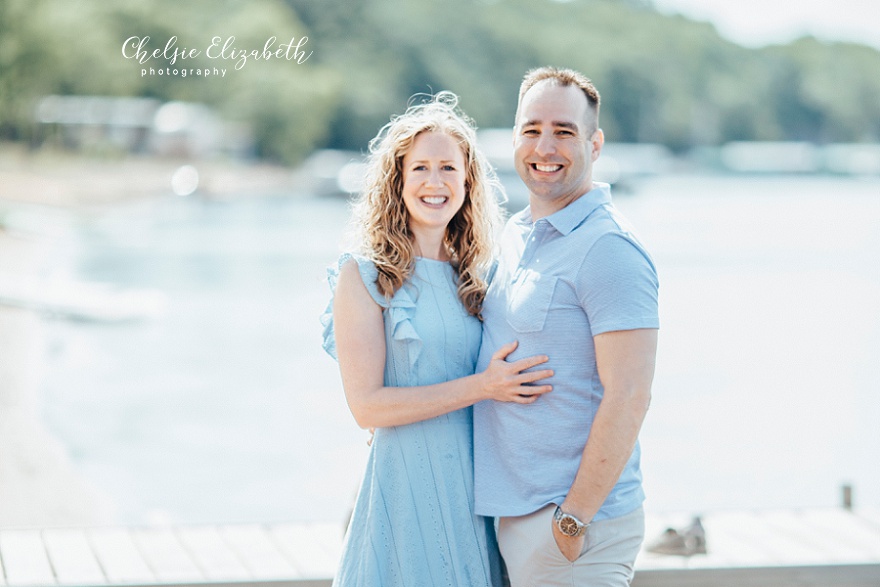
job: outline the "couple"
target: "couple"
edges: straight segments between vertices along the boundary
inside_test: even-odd
[[[498,180],[476,145],[473,125],[457,108],[455,96],[446,92],[394,119],[372,140],[369,175],[355,212],[363,238],[362,255],[344,255],[330,273],[333,313],[325,315],[325,348],[338,359],[347,402],[359,426],[376,429],[366,472],[350,522],[335,586],[494,586],[530,587],[556,585],[628,585],[644,533],[643,501],[637,436],[649,405],[658,327],[657,278],[652,261],[610,201],[609,186],[592,182],[592,167],[605,141],[598,125],[599,95],[591,81],[576,71],[546,67],[528,72],[521,84],[513,137],[516,169],[530,192],[530,206],[512,217],[502,232],[497,259],[493,255],[499,210],[494,192]]]

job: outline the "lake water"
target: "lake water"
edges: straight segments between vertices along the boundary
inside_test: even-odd
[[[345,405],[335,362],[322,351],[319,317],[328,299],[325,268],[337,258],[348,211],[345,201],[300,196],[238,199],[224,202],[172,198],[136,203],[75,219],[76,229],[59,249],[58,266],[73,267],[75,277],[164,292],[169,302],[165,317],[132,325],[50,321],[42,397],[44,419],[83,476],[105,493],[119,523],[343,520],[351,506],[367,456],[367,433],[357,428]],[[648,507],[658,511],[839,505],[841,483],[854,485],[856,507],[880,507],[880,400],[880,181],[815,177],[725,177],[671,176],[646,181],[615,197],[618,207],[633,221],[655,258],[661,278],[661,335],[652,406],[641,435]]]

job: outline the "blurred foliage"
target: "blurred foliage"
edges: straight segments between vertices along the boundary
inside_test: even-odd
[[[253,130],[258,156],[288,163],[300,160],[318,144],[325,142],[340,93],[340,78],[332,68],[282,59],[250,61],[237,71],[234,60],[209,59],[204,56],[214,37],[235,37],[235,48],[261,51],[269,37],[278,36],[275,46],[309,34],[290,7],[279,0],[201,0],[190,2],[171,0],[117,0],[110,2],[95,0],[1,0],[0,5],[0,139],[26,139],[31,135],[34,104],[39,97],[50,94],[138,96],[205,103],[215,108],[224,120],[247,123]],[[142,64],[122,56],[123,42],[132,37],[150,37],[147,50],[163,49],[169,38],[177,36],[177,48],[198,49],[202,55],[188,60],[178,60],[173,68],[227,68],[226,77],[141,76],[141,68],[164,68],[170,65],[161,57]]]
[[[609,140],[660,142],[678,150],[736,140],[808,140],[820,142],[879,141],[880,133],[880,51],[867,47],[805,38],[787,45],[750,50],[722,39],[711,25],[655,12],[649,0],[428,0],[175,0],[0,0],[0,139],[26,140],[33,135],[33,104],[45,94],[140,96],[207,103],[228,120],[248,123],[253,130],[259,156],[291,164],[318,146],[361,149],[389,117],[404,110],[412,94],[451,90],[462,96],[462,107],[484,127],[512,125],[519,81],[526,70],[544,63],[576,68],[592,77],[603,96],[602,125]],[[283,42],[306,35],[312,56],[302,65],[282,59],[252,62],[234,71],[234,61],[223,61],[227,77],[141,76],[141,67],[168,65],[159,58],[143,66],[120,55],[123,42],[131,36],[151,36],[150,49],[162,48],[169,37],[178,36],[178,46],[202,50],[203,56],[186,65],[220,67],[219,61],[203,57],[212,36],[235,37],[235,47],[260,50],[271,35]]]

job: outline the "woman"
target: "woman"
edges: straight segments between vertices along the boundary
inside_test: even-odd
[[[359,426],[375,429],[367,470],[351,518],[335,586],[459,585],[490,586],[500,585],[499,560],[491,527],[473,512],[472,404],[485,399],[532,403],[551,386],[531,384],[552,375],[551,370],[524,371],[547,361],[547,356],[532,357],[509,363],[504,360],[516,347],[515,341],[498,350],[486,371],[473,374],[481,340],[480,310],[486,287],[484,276],[491,259],[491,240],[500,215],[492,187],[498,182],[486,161],[477,150],[473,125],[457,108],[457,96],[443,91],[428,103],[413,106],[385,126],[370,144],[371,155],[365,187],[354,212],[362,237],[362,255],[344,255],[329,275],[334,294],[331,315],[325,314],[325,349],[338,358],[346,399]]]

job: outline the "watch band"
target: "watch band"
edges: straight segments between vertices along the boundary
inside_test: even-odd
[[[571,537],[579,537],[585,533],[591,523],[585,523],[573,515],[563,512],[559,506],[557,506],[553,516],[557,526],[562,534]]]

